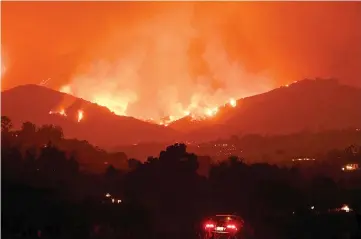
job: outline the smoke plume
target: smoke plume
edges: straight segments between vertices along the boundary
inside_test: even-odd
[[[109,58],[96,55],[92,61],[84,64],[79,71],[74,74],[68,87],[68,92],[108,107],[118,114],[130,115],[142,118],[151,118],[158,119],[169,116],[179,118],[190,112],[196,114],[204,114],[206,109],[226,103],[231,98],[237,98],[271,89],[273,83],[262,73],[252,73],[246,70],[240,60],[230,58],[218,27],[220,21],[216,19],[200,21],[195,15],[196,5],[187,3],[174,6],[170,5],[155,10],[154,14],[129,25],[126,29],[113,27],[102,44],[95,46],[98,52],[113,51],[114,57]],[[126,46],[118,49],[117,45]]]
[[[348,84],[360,85],[361,65],[361,3],[323,2],[224,2],[213,3],[169,2],[132,2],[4,2],[2,6],[2,43],[12,64],[5,66],[7,70],[2,80],[6,88],[23,83],[38,83],[50,78],[48,86],[106,106],[116,113],[142,118],[158,119],[168,116],[177,118],[189,113],[202,114],[208,109],[225,103],[232,98],[239,98],[263,92],[273,88],[302,78],[335,77]]]

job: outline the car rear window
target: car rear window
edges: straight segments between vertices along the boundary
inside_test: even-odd
[[[218,223],[224,223],[236,220],[237,218],[233,216],[217,216],[213,219]]]

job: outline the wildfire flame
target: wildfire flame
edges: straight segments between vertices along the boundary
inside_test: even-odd
[[[181,118],[188,116],[193,120],[199,120],[208,118],[216,116],[219,110],[219,106],[201,108],[196,104],[190,104],[187,108],[187,110],[183,111],[183,114],[173,115],[159,119],[149,118],[139,118],[147,122],[150,122],[165,126],[167,126],[171,123]],[[106,107],[113,112],[118,115],[126,116],[126,105],[124,108],[116,106],[116,104],[111,101],[109,97],[103,97],[97,96],[92,102]],[[73,94],[72,88],[69,85],[65,85],[60,88],[61,92],[69,94]],[[228,105],[232,107],[236,107],[237,101],[232,97],[224,106]],[[78,112],[78,123],[82,120],[84,112],[80,110]],[[62,114],[60,110],[59,114]]]
[[[245,68],[241,59],[236,59],[229,54],[228,43],[224,41],[218,32],[213,32],[214,28],[210,26],[201,20],[198,25],[194,21],[195,8],[190,5],[174,9],[174,12],[163,9],[152,17],[131,25],[125,35],[119,34],[118,29],[109,33],[100,43],[95,46],[94,52],[104,53],[111,52],[113,57],[108,57],[96,54],[90,57],[71,78],[68,83],[60,88],[61,91],[106,107],[117,115],[129,116],[163,125],[167,125],[171,122],[184,117],[195,119],[213,118],[221,111],[221,107],[236,107],[236,99],[267,91],[273,88],[273,82],[268,73],[250,72]],[[118,42],[122,50],[117,51],[114,42]],[[166,115],[170,119],[163,119]],[[250,86],[248,82],[254,82]]]
[[[341,207],[341,211],[342,210],[346,212],[349,212],[353,210],[351,209],[350,208],[348,205],[344,205]]]
[[[61,108],[63,109],[61,109],[58,111],[50,111],[49,114],[57,114],[63,116],[65,116],[66,118],[67,115],[65,111],[65,109]]]
[[[61,115],[66,116],[66,113],[64,109],[63,109],[58,113]]]
[[[219,111],[221,105],[217,106],[209,107],[211,104],[207,107],[202,107],[197,103],[192,102],[183,112],[176,115],[172,115],[158,119],[151,118],[147,118],[139,117],[143,121],[155,123],[160,125],[167,126],[173,122],[187,116],[191,118],[192,121],[203,120],[207,118],[211,118],[216,116]],[[96,95],[98,96],[89,101],[106,107],[113,112],[118,115],[126,116],[127,107],[128,105],[127,103],[119,105],[119,102],[114,99],[113,101],[110,96],[101,97],[101,95]],[[237,101],[235,98],[231,98],[222,106],[227,107],[231,107],[233,108],[237,106]],[[74,94],[72,87],[69,85],[63,85],[59,91],[69,94]],[[78,112],[78,123],[82,120],[84,116],[84,112],[80,109]],[[51,111],[50,114],[56,113],[61,115],[66,116],[65,110],[61,109],[60,111],[56,112]],[[279,88],[285,87],[289,87],[292,85],[298,83],[295,81],[290,84],[283,85]],[[240,99],[244,99],[243,97]]]
[[[233,99],[230,99],[229,103],[232,107],[236,107],[237,105],[237,104],[236,100],[232,98]]]
[[[49,111],[49,114],[54,115],[58,115],[62,116],[67,117],[67,114],[64,108],[59,109],[61,110],[55,111]],[[80,122],[84,117],[84,111],[82,110],[78,110],[77,113],[76,118],[77,116],[77,122]]]
[[[205,110],[205,114],[209,117],[212,117],[216,115],[218,111],[218,107],[214,107],[216,108],[208,108]]]
[[[77,122],[78,121],[79,122],[83,119],[84,115],[84,112],[82,110],[78,110]]]

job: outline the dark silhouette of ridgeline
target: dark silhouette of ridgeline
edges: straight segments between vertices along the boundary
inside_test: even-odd
[[[36,85],[22,85],[1,93],[2,103],[1,114],[10,117],[15,126],[19,126],[24,122],[29,121],[37,125],[52,124],[61,126],[64,132],[65,138],[78,138],[86,140],[95,145],[105,147],[109,147],[117,145],[128,144],[151,141],[169,142],[178,137],[178,133],[171,129],[166,127],[146,122],[130,117],[120,116],[116,115],[106,108],[79,98],[44,87]],[[67,118],[58,114],[49,114],[50,111],[58,111],[65,108]],[[77,116],[78,110],[83,110],[84,116],[81,122],[77,122]]]
[[[254,133],[264,135],[273,135],[288,134],[303,131],[313,131],[332,130],[354,128],[361,128],[361,94],[361,89],[341,84],[336,79],[314,79],[316,80],[305,79],[273,90],[265,93],[237,100],[237,107],[233,108],[228,106],[221,108],[218,114],[213,118],[200,121],[193,121],[188,117],[178,120],[168,126],[174,129],[188,133],[184,139],[190,140],[205,141],[218,138],[227,138],[233,135]]]

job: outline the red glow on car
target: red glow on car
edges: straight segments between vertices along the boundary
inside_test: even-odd
[[[205,225],[205,229],[210,229],[215,227],[216,226],[212,223],[206,223]]]
[[[227,227],[227,229],[237,230],[237,227],[233,224],[228,224]]]

